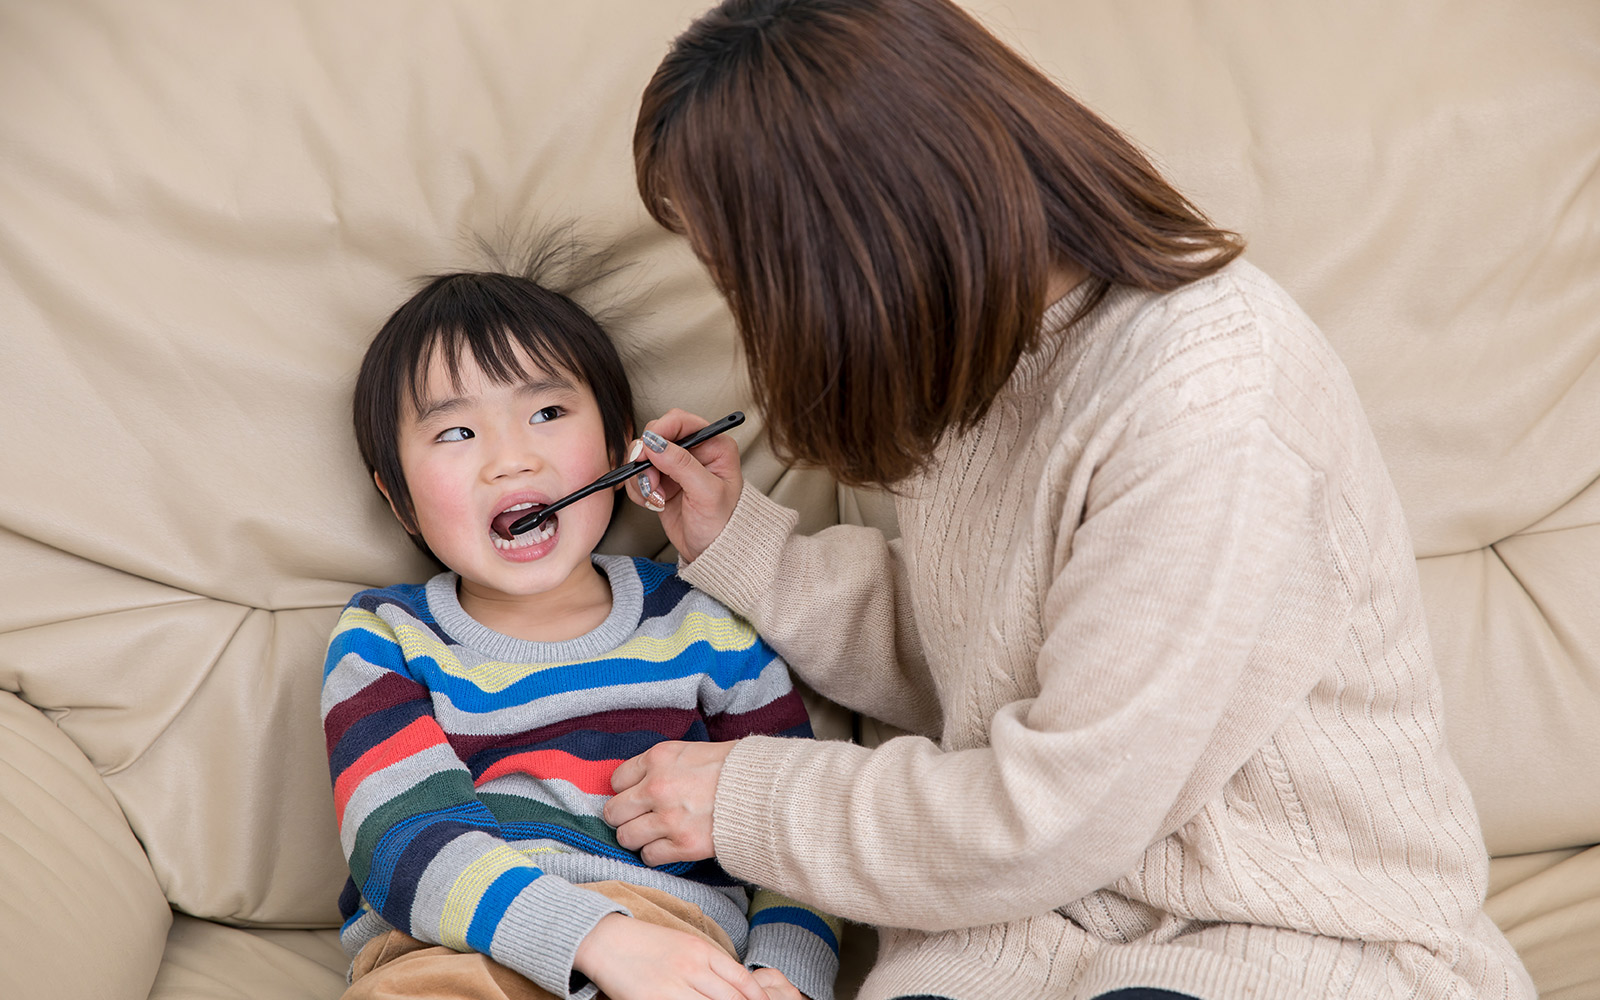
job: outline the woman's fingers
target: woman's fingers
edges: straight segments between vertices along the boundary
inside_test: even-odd
[[[639,852],[649,865],[707,858],[714,854],[712,835],[716,790],[722,766],[734,745],[730,742],[714,743],[663,741],[617,767],[611,779],[616,793],[602,809],[606,822],[617,829],[619,844]]]
[[[686,563],[698,557],[719,535],[732,516],[743,485],[737,444],[727,434],[715,436],[688,451],[672,443],[706,426],[706,419],[675,408],[647,425],[628,454],[649,460],[653,466],[626,483],[626,492],[632,501],[660,514],[666,533]]]
[[[696,415],[675,409],[646,425],[640,439],[644,445],[640,457],[647,458],[658,470],[686,492],[696,496],[721,492],[723,481],[713,469],[725,469],[731,457],[733,465],[737,467],[737,445],[727,435],[719,435],[701,443],[691,452],[678,446],[674,442],[706,426],[708,421]],[[660,475],[650,475],[651,486],[663,485]]]

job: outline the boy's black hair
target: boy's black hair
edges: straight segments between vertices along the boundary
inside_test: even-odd
[[[369,346],[357,377],[353,403],[354,430],[360,452],[369,472],[378,474],[404,526],[423,552],[433,555],[416,529],[414,508],[399,457],[399,427],[406,399],[419,409],[427,368],[435,351],[442,351],[452,383],[458,379],[461,359],[469,353],[488,378],[503,385],[518,382],[526,375],[517,348],[547,371],[569,374],[585,383],[597,399],[610,462],[618,466],[632,430],[634,409],[629,381],[615,344],[595,319],[566,295],[521,275],[488,271],[469,271],[436,275],[389,317]]]

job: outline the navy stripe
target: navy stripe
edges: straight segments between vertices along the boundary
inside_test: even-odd
[[[474,755],[467,764],[475,780],[497,762],[509,756],[537,750],[557,750],[586,761],[626,760],[667,739],[663,734],[655,731],[636,731],[624,733],[597,733],[593,731],[578,731],[532,745],[499,747]]]
[[[432,715],[432,703],[426,700],[414,700],[390,706],[363,717],[349,726],[330,755],[330,769],[335,778],[343,773],[364,754],[391,737],[419,718]]]
[[[476,831],[498,836],[501,831],[492,814],[478,801],[435,812],[420,814],[389,828],[374,849],[364,892],[370,905],[396,928],[409,932],[411,909],[418,881],[429,863],[446,844],[465,833]]]
[[[811,911],[800,907],[774,906],[762,909],[752,916],[749,922],[752,929],[763,924],[784,923],[800,927],[812,933],[830,947],[836,957],[839,951],[839,944],[831,928],[819,917]]]
[[[641,616],[641,623],[652,619],[671,615],[682,601],[691,591],[689,585],[674,575],[665,579],[654,588],[646,593]]]
[[[338,898],[338,905],[341,916],[347,921],[359,913],[360,893],[352,878],[347,878]]]

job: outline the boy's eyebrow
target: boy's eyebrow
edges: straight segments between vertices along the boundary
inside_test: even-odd
[[[538,376],[525,379],[516,391],[523,395],[535,395],[546,392],[573,391],[574,386],[571,380],[554,373],[542,373]],[[418,408],[417,423],[425,423],[432,417],[466,407],[475,397],[453,396],[435,400],[421,400]]]
[[[523,394],[537,394],[546,392],[565,391],[573,391],[575,387],[571,380],[557,373],[543,372],[537,377],[531,377],[525,380],[519,388],[519,392]]]

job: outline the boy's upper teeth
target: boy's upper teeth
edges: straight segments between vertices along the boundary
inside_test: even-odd
[[[532,508],[530,507],[535,506],[530,502],[522,502],[504,509],[507,511],[513,511]]]

